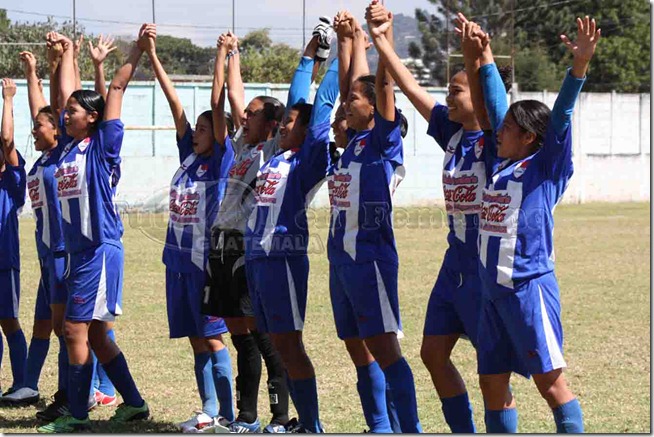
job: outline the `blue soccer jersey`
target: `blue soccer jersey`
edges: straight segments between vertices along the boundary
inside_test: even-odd
[[[339,162],[332,166],[328,180],[328,185],[331,208],[331,220],[328,241],[328,256],[331,264],[343,264],[367,262],[379,260],[398,264],[398,258],[392,223],[392,195],[404,176],[402,139],[400,132],[400,116],[396,110],[394,122],[386,120],[375,111],[375,124],[374,129],[357,132],[349,131],[349,144],[341,156]]]
[[[35,234],[37,251],[39,258],[43,258],[52,253],[65,251],[65,246],[62,228],[62,218],[61,207],[58,197],[58,186],[55,174],[63,147],[58,146],[50,150],[44,151],[33,165],[27,176],[27,187],[36,224]]]
[[[486,181],[486,162],[495,160],[496,152],[492,147],[486,147],[482,130],[470,131],[463,129],[462,125],[449,120],[447,106],[437,104],[432,111],[427,133],[434,138],[445,153],[443,164],[442,182],[449,229],[448,238],[449,247],[446,252],[443,265],[448,268],[462,273],[477,274],[478,254],[477,240],[482,191]]]
[[[19,161],[18,166],[12,166],[6,163],[4,171],[0,172],[0,270],[16,269],[20,269],[19,242],[19,234],[18,215],[25,202],[26,184],[25,161],[19,153],[18,156]]]
[[[204,271],[209,249],[211,225],[214,221],[218,212],[220,203],[223,197],[229,169],[233,165],[234,153],[230,138],[226,137],[225,146],[215,143],[211,156],[201,156],[193,153],[193,131],[188,124],[185,134],[178,142],[180,166],[171,181],[169,205],[169,220],[165,247],[163,253],[163,263],[173,272],[189,272]]]
[[[570,119],[575,101],[585,79],[575,79],[568,73],[551,114],[548,128],[541,148],[534,154],[516,162],[508,160],[499,163],[483,191],[480,225],[479,246],[482,278],[486,284],[497,284],[489,288],[491,296],[512,292],[519,283],[553,271],[554,267],[553,236],[553,213],[556,205],[563,195],[573,172]]]
[[[82,140],[73,140],[67,143],[62,151],[55,175],[58,185],[58,195],[61,205],[63,235],[67,253],[76,253],[106,243],[119,245],[123,232],[123,226],[114,202],[115,192],[120,173],[120,154],[125,126],[119,119],[101,122],[96,132]]]
[[[329,162],[329,118],[338,94],[338,64],[335,60],[330,66],[317,93],[306,139],[301,148],[282,151],[275,155],[262,166],[258,173],[255,191],[256,205],[248,221],[246,249],[246,259],[273,256],[294,256],[306,254],[309,236],[306,211],[315,193],[319,188],[327,173]]]

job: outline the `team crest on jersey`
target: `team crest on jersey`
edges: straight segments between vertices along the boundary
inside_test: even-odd
[[[265,143],[262,142],[251,150],[250,154],[252,158],[255,158],[264,147]]]
[[[366,140],[365,138],[360,140],[355,144],[354,153],[354,155],[357,156],[362,152],[366,145]]]
[[[80,151],[80,152],[84,152],[89,145],[90,143],[90,138],[87,137],[79,143],[78,147]]]
[[[530,161],[523,161],[522,163],[518,164],[515,168],[513,173],[515,178],[520,178],[524,173],[529,164]]]
[[[484,137],[482,136],[476,143],[474,147],[475,155],[478,160],[480,158],[483,151],[484,145]]]
[[[49,159],[51,155],[51,151],[45,151],[47,152],[43,152],[42,156],[40,159],[40,163],[43,164]]]
[[[201,177],[206,174],[206,173],[208,169],[208,164],[201,164],[198,168],[196,172],[197,177]]]

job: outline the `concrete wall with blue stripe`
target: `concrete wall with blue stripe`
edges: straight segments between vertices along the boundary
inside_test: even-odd
[[[610,201],[649,201],[650,197],[650,98],[650,94],[582,93],[574,113],[573,126],[575,174],[564,198],[564,202]],[[118,200],[125,208],[138,208],[157,203],[167,188],[170,179],[178,165],[174,127],[168,104],[158,84],[154,82],[134,82],[129,85],[123,104],[122,119],[127,127],[122,151],[123,161],[122,177],[119,187]],[[402,93],[397,91],[397,106],[409,120],[409,130],[404,142],[406,177],[395,194],[395,203],[402,206],[442,204],[443,194],[440,182],[443,153],[433,139],[426,135],[427,124]],[[17,80],[18,91],[15,100],[15,143],[30,165],[38,155],[33,146],[25,80]],[[200,113],[209,109],[211,83],[175,83],[176,88],[191,124]],[[270,95],[286,101],[288,85],[266,84],[245,84],[246,102],[258,95]],[[556,98],[556,92],[522,93],[518,92],[512,97],[517,100],[536,99],[552,106]],[[313,206],[326,206],[328,202],[325,186],[315,196]],[[434,88],[429,90],[440,103],[445,101],[446,89]],[[138,128],[156,126],[161,130],[146,130]],[[48,82],[44,81],[44,94],[48,95]],[[93,83],[83,83],[84,88],[93,88]]]

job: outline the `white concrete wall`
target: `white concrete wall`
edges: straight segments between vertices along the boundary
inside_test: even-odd
[[[612,201],[650,201],[650,94],[582,93],[574,113],[573,124],[575,174],[563,202]],[[124,136],[122,178],[119,187],[118,201],[127,208],[148,206],[165,200],[169,181],[178,164],[174,129],[153,131],[143,130],[128,130]],[[427,123],[415,110],[404,95],[397,92],[397,104],[409,121],[409,130],[404,142],[407,173],[406,178],[396,193],[395,203],[403,206],[442,203],[443,195],[439,178],[443,153],[434,140],[426,135]],[[125,98],[122,118],[126,126],[173,126],[167,103],[160,88],[152,82],[136,82],[131,84]],[[30,133],[30,121],[25,81],[18,81],[18,93],[15,100],[16,144],[30,165],[36,157]],[[176,86],[190,121],[194,120],[202,111],[209,109],[210,84],[177,83]],[[246,88],[246,101],[260,94],[276,96],[285,102],[288,85],[248,84]],[[536,99],[552,106],[556,97],[556,93],[517,93],[516,100]],[[316,194],[314,206],[326,206],[328,202],[325,186]],[[446,89],[430,89],[438,101],[444,102]],[[47,96],[48,82],[43,85]]]

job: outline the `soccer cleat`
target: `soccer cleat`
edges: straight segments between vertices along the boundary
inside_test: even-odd
[[[37,428],[37,432],[42,433],[70,433],[78,431],[84,431],[90,429],[90,421],[88,417],[84,419],[77,419],[69,415],[65,415],[58,418],[54,421]]]
[[[3,397],[10,395],[18,390],[12,386],[5,392],[0,396]]]
[[[48,422],[52,422],[61,417],[69,414],[68,404],[66,394],[64,391],[60,390],[54,394],[53,398],[53,402],[48,405],[45,409],[36,413],[36,418],[40,420]]]
[[[253,423],[249,423],[242,421],[236,421],[230,424],[229,429],[230,433],[261,433],[261,428],[260,423],[257,418]]]
[[[144,401],[143,405],[139,407],[130,406],[124,403],[120,404],[113,415],[109,420],[118,423],[124,423],[137,420],[143,420],[148,418],[150,413],[147,403]]]
[[[34,404],[38,402],[40,397],[39,392],[28,387],[24,387],[15,391],[0,398],[0,405],[13,406],[25,406]]]
[[[329,57],[331,46],[331,42],[334,35],[334,31],[329,18],[330,17],[322,16],[313,31],[312,36],[318,36],[318,48],[314,59],[319,62],[324,62]]]
[[[285,426],[287,434],[288,433],[312,433],[312,431],[307,430],[296,418],[292,418]],[[321,433],[325,433],[324,429],[321,423],[321,427],[320,431]]]
[[[176,427],[181,431],[185,433],[194,432],[198,432],[214,424],[214,420],[215,419],[203,412],[196,412],[191,418],[183,422],[177,424]]]
[[[286,433],[287,431],[285,426],[279,424],[273,423],[268,424],[263,430],[263,433]]]
[[[116,395],[112,396],[107,395],[98,390],[95,390],[94,395],[95,400],[97,405],[100,406],[112,406],[116,405],[117,400],[117,396]]]
[[[205,427],[197,432],[203,433],[230,433],[229,427],[231,423],[230,421],[223,417],[219,416],[219,417],[213,419],[213,424]]]

